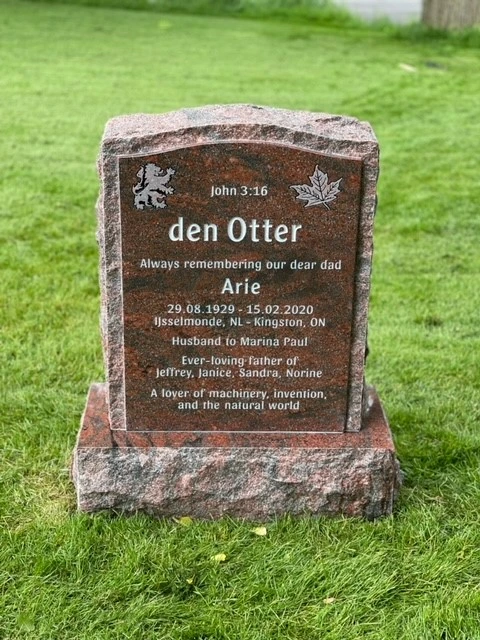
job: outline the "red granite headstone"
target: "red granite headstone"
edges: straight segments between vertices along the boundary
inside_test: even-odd
[[[256,142],[235,143],[228,142],[184,147],[156,155],[120,157],[119,162],[122,250],[125,375],[125,417],[127,430],[154,431],[343,431],[346,427],[353,314],[354,286],[361,193],[361,161],[356,158],[340,158],[284,145]]]
[[[378,156],[378,146],[369,126],[354,119],[245,106],[229,106],[187,110],[161,116],[129,116],[112,120],[107,127],[100,162],[103,190],[99,203],[99,235],[102,259],[102,317],[108,384],[92,391],[76,451],[74,473],[81,508],[89,510],[114,506],[128,510],[142,508],[164,514],[267,516],[286,511],[339,512],[376,516],[390,511],[399,473],[385,419],[371,419],[375,396],[364,387],[364,363]],[[265,476],[265,465],[279,464],[290,479],[288,492],[279,490],[279,478]],[[346,473],[355,486],[333,507],[327,493],[338,493]],[[380,469],[377,483],[365,490],[364,473],[374,478],[372,464]],[[298,456],[310,460],[309,471],[298,471]],[[149,472],[139,473],[137,468],[147,451]],[[256,500],[247,488],[265,484]],[[207,473],[211,496],[199,488]],[[347,432],[359,432],[358,442],[348,439]],[[346,453],[354,459],[353,466],[344,463]],[[365,462],[365,450],[376,460]],[[251,448],[247,458],[238,449]],[[121,491],[114,476],[123,478]]]

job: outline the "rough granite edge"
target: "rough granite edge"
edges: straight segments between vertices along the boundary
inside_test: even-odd
[[[235,126],[253,123],[261,125],[271,125],[285,127],[306,133],[323,133],[338,140],[348,140],[360,142],[377,141],[370,124],[351,117],[318,112],[296,111],[250,104],[231,104],[227,105],[212,105],[195,108],[187,108],[162,114],[149,114],[141,113],[118,116],[108,121],[104,134],[104,143],[118,141],[124,138],[143,137],[161,132],[174,132],[180,129],[201,128],[219,125]]]
[[[286,514],[295,515],[317,515],[362,517],[372,519],[391,514],[400,483],[398,463],[391,452],[362,449],[344,451],[307,449],[258,449],[254,451],[244,449],[180,448],[160,449],[85,449],[76,451],[73,476],[76,487],[79,510],[89,512],[108,509],[129,513],[142,511],[159,516],[189,516],[206,519],[228,516],[254,520],[263,520]]]

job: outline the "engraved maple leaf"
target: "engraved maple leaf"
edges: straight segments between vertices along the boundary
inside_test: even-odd
[[[295,198],[306,202],[305,207],[321,205],[330,210],[328,203],[335,200],[340,191],[339,186],[342,178],[336,181],[328,182],[328,175],[320,170],[317,164],[316,166],[313,175],[309,177],[311,185],[306,184],[300,185],[293,185],[289,188],[296,190],[298,195]]]

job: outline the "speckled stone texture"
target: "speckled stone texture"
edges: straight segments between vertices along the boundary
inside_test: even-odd
[[[290,447],[279,433],[271,446],[262,446],[252,447],[236,439],[233,447],[227,436],[221,445],[209,446],[208,440],[201,446],[179,434],[113,431],[109,427],[105,385],[97,384],[91,387],[74,456],[73,479],[76,486],[79,509],[83,511],[110,509],[126,512],[144,511],[159,516],[190,516],[207,519],[226,515],[261,521],[283,514],[344,515],[371,519],[390,514],[400,483],[400,472],[387,422],[375,391],[368,388],[363,428],[360,432],[335,434],[304,434],[300,446]]]

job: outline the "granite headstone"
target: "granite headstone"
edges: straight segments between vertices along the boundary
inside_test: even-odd
[[[388,425],[375,391],[363,382],[379,147],[370,126],[351,118],[242,105],[183,110],[165,115],[137,115],[114,118],[106,126],[99,163],[102,188],[98,203],[99,239],[101,255],[102,326],[107,384],[92,384],[74,455],[73,475],[80,510],[114,509],[202,517],[230,515],[262,520],[282,513],[347,514],[373,517],[390,513],[401,478]]]

